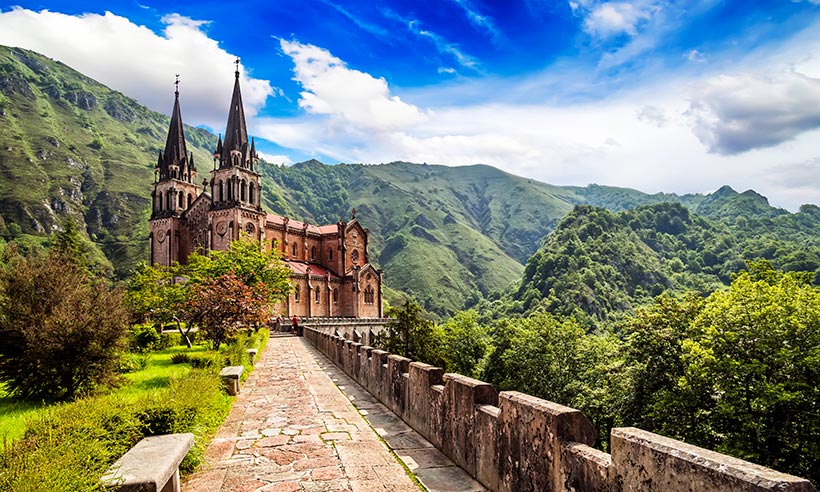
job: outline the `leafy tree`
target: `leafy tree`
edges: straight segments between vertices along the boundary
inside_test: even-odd
[[[107,284],[92,275],[74,260],[58,251],[23,256],[11,246],[4,253],[4,261],[0,268],[0,377],[12,395],[34,400],[70,400],[99,386],[113,383],[128,321],[128,314],[124,306],[122,293],[118,290],[111,290]]]
[[[237,276],[246,285],[252,287],[263,283],[268,294],[268,301],[272,303],[285,298],[290,293],[290,270],[281,262],[281,255],[276,248],[267,249],[259,242],[244,235],[240,239],[232,242],[228,250],[224,251],[210,251],[207,255],[193,254],[189,256],[188,262],[183,271],[194,284],[206,282],[230,274]]]
[[[438,366],[445,367],[446,362],[441,352],[441,330],[431,321],[424,318],[424,312],[420,305],[413,301],[407,300],[403,308],[391,307],[387,312],[387,316],[394,319],[388,326],[387,333],[377,337],[376,346],[389,352],[422,362]]]
[[[200,327],[204,338],[211,341],[214,350],[218,350],[221,344],[227,341],[243,329],[262,323],[268,318],[271,293],[264,283],[259,282],[252,286],[246,284],[239,275],[229,273],[213,278],[207,278],[190,286],[184,310],[187,321]]]
[[[457,313],[441,326],[442,346],[441,352],[446,363],[446,367],[448,371],[474,377],[478,377],[482,369],[481,364],[490,347],[490,339],[486,328],[478,323],[478,315],[476,311],[463,311]]]
[[[696,336],[693,325],[696,318],[703,310],[704,300],[698,293],[692,292],[679,299],[667,294],[659,295],[652,305],[637,310],[634,316],[627,319],[623,327],[626,343],[624,347],[626,396],[623,419],[631,425],[662,434],[691,438],[702,431],[704,416],[712,404],[692,392],[690,387],[680,387],[679,381],[683,377],[686,367],[683,357],[685,344]]]
[[[584,328],[573,319],[561,320],[548,313],[536,312],[524,318],[500,321],[494,328],[493,338],[497,345],[484,371],[484,379],[492,383],[501,390],[516,390],[582,410],[598,429],[605,443],[608,429],[620,421],[619,416],[620,398],[624,391],[612,392],[608,391],[620,378],[619,340],[610,334],[599,335],[587,334]]]
[[[708,298],[702,312],[695,321],[695,331],[699,336],[686,344],[683,358],[687,365],[681,385],[700,389],[713,403],[707,424],[714,430],[718,450],[774,468],[820,481],[820,413],[816,410],[820,397],[820,291],[811,286],[812,273],[777,272],[766,261],[749,264],[749,270],[738,274],[727,291],[716,292]]]
[[[132,323],[151,321],[161,326],[168,323],[174,323],[189,348],[193,345],[188,337],[191,327],[183,331],[181,324],[187,291],[184,279],[179,277],[180,266],[176,265],[171,267],[150,266],[142,261],[133,272],[127,287],[126,304],[132,316]]]

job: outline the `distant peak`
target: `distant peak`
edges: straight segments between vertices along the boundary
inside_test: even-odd
[[[712,195],[723,196],[731,196],[739,194],[730,186],[728,185],[724,185],[719,188],[719,189],[715,191]]]
[[[324,166],[325,164],[315,159],[310,159],[310,160],[294,164],[292,167],[297,168],[303,167],[307,167]]]

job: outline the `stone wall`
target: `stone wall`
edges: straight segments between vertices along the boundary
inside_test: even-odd
[[[388,318],[355,318],[333,317],[331,318],[309,318],[301,319],[301,324],[318,332],[329,335],[338,335],[344,339],[360,342],[364,345],[374,343],[376,337],[387,329],[387,323],[392,320]]]
[[[517,392],[498,392],[489,384],[456,374],[444,374],[442,369],[384,352],[321,330],[307,328],[306,338],[345,372],[440,450],[490,490],[496,492],[605,492],[648,491],[667,492],[725,491],[741,492],[786,491],[812,492],[816,490],[809,481],[635,428],[615,428],[611,432],[612,455],[592,448],[597,432],[580,411]]]

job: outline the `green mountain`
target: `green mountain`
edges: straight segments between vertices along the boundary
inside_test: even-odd
[[[764,259],[771,261],[775,267],[788,271],[817,272],[816,279],[820,281],[820,208],[805,204],[798,213],[792,214],[769,207],[765,198],[753,192],[739,194],[726,187],[713,194],[698,198],[699,203],[690,206],[712,217],[708,218],[694,213],[679,203],[660,203],[617,212],[591,206],[577,206],[548,237],[543,246],[527,262],[521,283],[505,298],[497,301],[496,310],[508,313],[525,313],[539,308],[584,320],[589,327],[600,321],[606,321],[649,301],[665,290],[697,290],[707,293],[729,284],[732,275],[745,267],[745,260]]]
[[[578,200],[573,191],[514,176],[488,166],[452,167],[414,164],[399,162],[381,165],[348,165],[326,166],[315,160],[288,167],[269,166],[263,169],[267,205],[272,211],[321,223],[331,223],[347,216],[354,207],[361,222],[370,228],[372,260],[385,270],[387,284],[393,288],[412,294],[429,310],[442,314],[459,309],[467,302],[473,303],[490,292],[504,289],[520,278],[524,262],[537,248],[545,233],[553,228]]]
[[[586,187],[558,187],[515,176],[485,165],[454,167],[398,162],[380,165],[352,164],[329,166],[310,160],[290,167],[262,164],[264,204],[269,211],[316,223],[332,223],[349,217],[353,208],[371,233],[371,260],[385,270],[389,299],[395,301],[401,291],[418,299],[427,309],[443,315],[474,304],[484,297],[520,284],[527,260],[544,244],[544,238],[577,205],[596,205],[616,212],[663,202],[677,202],[711,221],[712,236],[723,239],[726,227],[762,239],[748,246],[756,256],[780,258],[784,265],[813,266],[815,250],[795,249],[794,244],[814,244],[820,236],[816,227],[817,206],[806,206],[796,215],[769,206],[765,198],[752,191],[738,193],[727,186],[710,195],[646,194],[636,190],[593,185]],[[27,50],[0,47],[0,237],[26,245],[45,242],[52,232],[63,229],[69,217],[79,224],[104,262],[108,262],[116,277],[124,278],[136,262],[146,259],[150,195],[157,152],[163,148],[169,119],[59,63]],[[216,138],[207,131],[186,127],[187,142],[203,175],[207,175]],[[644,260],[649,278],[622,280],[650,293],[675,281],[664,267],[669,257]],[[619,244],[633,244],[633,250],[617,253],[627,259],[653,248],[650,239],[637,230],[621,231]],[[740,264],[737,253],[726,267],[722,245],[710,243],[697,252],[708,269],[718,259],[728,273]],[[567,246],[559,238],[573,221],[582,221],[577,212],[547,244],[559,249]],[[701,279],[703,286],[725,279],[727,274],[710,271]],[[612,300],[613,307],[632,303],[627,298]]]
[[[70,216],[77,222],[110,261],[117,276],[122,277],[140,260],[146,258],[150,196],[157,153],[163,149],[169,121],[167,117],[149,110],[123,95],[106,87],[59,62],[23,49],[0,47],[0,210],[0,234],[7,239],[32,240],[62,229]],[[209,166],[216,138],[208,132],[188,127],[186,131],[190,149],[198,162]],[[169,93],[169,110],[174,101]]]

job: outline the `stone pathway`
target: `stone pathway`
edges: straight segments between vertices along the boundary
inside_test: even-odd
[[[304,339],[288,336],[271,338],[254,371],[243,385],[231,411],[206,452],[206,464],[203,470],[193,475],[182,487],[184,492],[216,492],[362,491],[418,492],[420,488],[347,398],[333,383],[320,365],[331,364]]]

